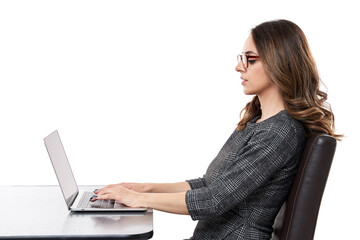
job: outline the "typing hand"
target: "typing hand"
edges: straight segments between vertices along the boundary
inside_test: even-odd
[[[124,204],[130,207],[144,207],[146,206],[142,206],[141,201],[140,193],[130,190],[118,184],[114,184],[116,185],[109,185],[94,192],[97,196],[95,196],[91,199],[91,203],[97,200],[108,199],[112,199]]]

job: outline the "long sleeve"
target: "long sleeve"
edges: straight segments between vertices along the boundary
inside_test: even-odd
[[[280,126],[272,128],[259,129],[251,138],[245,146],[241,148],[234,158],[224,164],[224,168],[215,179],[206,185],[204,179],[198,180],[192,182],[192,190],[187,191],[186,196],[186,203],[190,214],[193,220],[201,220],[210,218],[221,215],[247,198],[266,183],[287,164],[291,164],[296,165],[296,162],[292,163],[291,161],[294,157],[299,143],[296,136],[296,129],[290,124],[285,123]]]
[[[188,182],[191,188],[192,189],[196,189],[206,187],[206,184],[205,177],[200,178],[187,180],[185,181]]]

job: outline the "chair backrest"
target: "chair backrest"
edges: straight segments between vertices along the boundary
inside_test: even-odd
[[[274,223],[274,231],[271,240],[313,240],[319,210],[322,197],[325,187],[327,179],[332,162],[336,147],[336,139],[326,134],[316,134],[308,138],[298,169],[289,197],[282,207],[277,216]]]

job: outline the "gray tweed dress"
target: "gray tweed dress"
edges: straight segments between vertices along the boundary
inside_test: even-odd
[[[272,226],[275,218],[283,203],[287,199],[306,140],[305,131],[302,123],[291,117],[286,111],[282,110],[277,114],[259,123],[255,123],[259,116],[248,122],[246,128],[241,131],[234,131],[210,165],[202,178],[187,180],[192,189],[186,192],[186,202],[188,210],[193,220],[199,220],[191,239],[195,240],[220,239],[263,240],[270,239],[273,231]]]

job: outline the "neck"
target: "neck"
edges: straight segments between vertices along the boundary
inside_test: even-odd
[[[260,119],[259,120],[261,121],[273,116],[280,112],[280,111],[285,109],[283,100],[279,90],[275,88],[270,89],[265,93],[259,94],[257,95],[259,99],[261,107],[261,110],[262,114]]]

